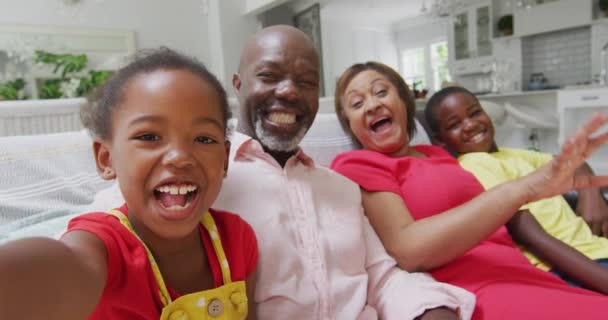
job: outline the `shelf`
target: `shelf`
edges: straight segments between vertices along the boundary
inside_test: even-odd
[[[542,95],[544,94],[549,95],[558,94],[556,93],[563,89],[552,89],[548,90],[542,90],[520,91],[500,93],[496,93],[486,94],[477,95],[478,98],[497,98],[515,96],[521,96],[538,95]]]

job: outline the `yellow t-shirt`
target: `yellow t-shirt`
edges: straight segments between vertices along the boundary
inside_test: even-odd
[[[557,196],[527,204],[520,209],[528,209],[546,231],[551,235],[576,249],[593,260],[608,258],[608,239],[595,236],[584,220],[576,215],[562,196]],[[491,153],[479,152],[462,155],[458,160],[463,168],[473,174],[478,179],[485,189],[489,189],[497,185],[523,176],[535,170],[552,159],[552,155],[528,150],[501,148],[498,152]],[[544,270],[551,270],[550,266],[542,262],[534,255],[522,248],[526,257],[536,266]]]

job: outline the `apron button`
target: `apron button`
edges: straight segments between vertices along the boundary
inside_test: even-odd
[[[169,317],[169,320],[189,320],[188,314],[182,310],[177,310],[173,312],[172,312]]]
[[[224,307],[222,301],[218,299],[214,299],[209,303],[208,307],[208,311],[209,315],[213,317],[217,317],[221,315]]]

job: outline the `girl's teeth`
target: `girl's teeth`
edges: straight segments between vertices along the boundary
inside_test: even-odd
[[[197,188],[196,186],[190,185],[186,185],[182,186],[162,186],[156,189],[156,191],[164,193],[168,193],[172,195],[176,195],[180,194],[183,195],[196,190]]]

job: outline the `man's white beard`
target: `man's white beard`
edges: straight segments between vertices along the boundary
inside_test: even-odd
[[[255,128],[256,134],[262,145],[271,150],[276,151],[280,151],[285,152],[294,151],[297,149],[300,142],[304,137],[307,131],[307,127],[301,127],[297,133],[290,139],[282,139],[274,136],[263,128],[261,119],[257,118]]]

